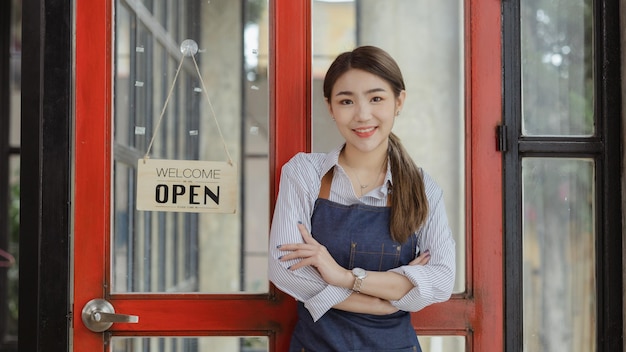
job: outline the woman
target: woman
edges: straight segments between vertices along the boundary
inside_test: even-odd
[[[402,75],[395,61],[383,50],[369,45],[339,55],[329,68],[324,81],[324,94],[329,111],[346,143],[329,153],[299,153],[283,166],[278,197],[270,235],[270,279],[277,287],[298,300],[298,320],[291,342],[290,351],[421,351],[408,312],[419,310],[431,304],[449,299],[453,287],[455,271],[454,244],[447,221],[441,190],[429,176],[416,166],[391,130],[403,106],[406,94]]]

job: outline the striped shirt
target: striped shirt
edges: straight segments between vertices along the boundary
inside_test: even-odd
[[[282,169],[277,200],[270,233],[269,254],[269,279],[282,291],[303,302],[315,321],[322,317],[324,313],[350,296],[352,290],[327,284],[316,269],[309,266],[291,272],[288,268],[299,260],[282,262],[277,259],[285,253],[277,249],[277,245],[304,242],[297,226],[299,220],[309,229],[315,201],[318,197],[322,178],[332,167],[336,166],[328,200],[346,205],[358,203],[383,207],[387,204],[388,183],[392,185],[392,176],[388,166],[384,184],[359,198],[355,193],[348,175],[338,163],[338,157],[343,145],[328,153],[299,153],[284,165]],[[399,300],[390,302],[401,311],[417,311],[431,304],[448,300],[453,289],[455,273],[455,244],[448,223],[443,200],[442,190],[428,174],[423,172],[426,194],[429,204],[429,213],[424,225],[417,231],[418,245],[416,252],[429,250],[431,257],[427,265],[407,265],[389,270],[406,276],[415,287]]]

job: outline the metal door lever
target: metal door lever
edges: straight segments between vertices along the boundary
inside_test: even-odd
[[[115,311],[111,303],[103,299],[93,299],[84,306],[81,316],[84,325],[90,330],[94,332],[102,332],[110,328],[115,323],[138,323],[139,317],[135,315],[119,314],[115,314]]]

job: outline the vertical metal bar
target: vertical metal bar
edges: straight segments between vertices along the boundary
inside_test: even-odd
[[[195,94],[194,85],[190,85],[188,93],[190,97],[197,96],[192,107],[193,110],[191,115],[190,127],[186,132],[186,137],[190,139],[191,155],[192,160],[198,160],[200,153],[200,144],[198,140],[198,136],[190,136],[188,131],[195,130],[199,130],[200,118],[200,107],[203,94]],[[190,219],[191,223],[192,249],[193,277],[198,279],[200,258],[199,250],[200,246],[199,237],[199,214],[191,214]],[[188,24],[188,38],[197,38],[198,41],[201,41],[202,32],[199,25],[201,18],[201,7],[199,2],[190,2],[188,6],[188,10],[190,14]],[[195,81],[195,86],[200,87],[202,86],[199,81],[199,76]],[[198,283],[198,289],[200,280],[196,280]]]
[[[247,93],[246,84],[245,60],[247,53],[245,52],[246,42],[246,36],[244,35],[240,47],[242,62],[240,63],[241,71],[241,92],[240,90],[242,111],[240,118],[240,131],[241,141],[239,171],[239,178],[240,190],[239,194],[240,210],[239,220],[240,228],[239,239],[240,237],[239,262],[240,272],[239,281],[239,291],[245,291],[246,273],[246,262],[247,258],[246,251],[245,221],[246,217],[246,207],[245,203],[246,197],[246,184],[245,180],[247,159],[246,132]],[[241,33],[245,33],[245,27],[248,22],[247,16],[249,0],[242,0],[241,22],[242,26]]]
[[[504,242],[505,274],[504,278],[505,294],[505,329],[504,333],[505,351],[510,352],[523,350],[523,301],[522,294],[523,290],[522,229],[522,220],[520,214],[522,214],[521,173],[521,162],[519,158],[518,137],[521,133],[521,76],[520,31],[520,5],[518,1],[504,1],[503,5],[503,95],[504,112],[503,123],[509,127],[502,133],[508,133],[509,141],[507,153],[503,153],[504,173],[503,178],[505,186],[503,190],[504,204]]]
[[[10,199],[9,176],[9,161],[10,155],[9,136],[11,115],[10,102],[10,53],[11,31],[11,9],[12,1],[2,1],[0,4],[0,249],[8,250],[10,232],[9,219],[9,203]],[[8,298],[8,281],[7,274],[8,268],[4,267],[0,267],[0,349],[2,349],[7,330]]]
[[[623,40],[620,27],[620,15],[624,10],[617,1],[602,0],[594,2],[594,8],[595,77],[597,96],[596,105],[598,133],[601,133],[605,142],[603,154],[598,161],[599,174],[597,174],[598,194],[596,211],[599,239],[596,256],[597,260],[598,304],[598,351],[618,351],[623,349],[623,304],[622,211],[622,190],[621,175],[623,139],[622,131],[623,115],[620,119],[622,112],[622,67],[623,63],[621,53]]]
[[[158,291],[164,292],[167,287],[167,267],[173,268],[174,264],[167,250],[167,242],[168,238],[167,233],[168,216],[163,212],[157,213],[158,233],[158,249],[159,253],[158,258]],[[163,72],[162,83],[159,88],[159,102],[166,102],[168,91],[168,82],[172,82],[173,78],[170,78],[168,70],[168,53],[163,47],[160,53],[160,68],[157,72]],[[167,128],[161,128],[159,138],[160,138],[161,154],[164,158],[168,158],[168,151],[169,141]],[[160,21],[167,32],[168,29],[168,19],[169,9],[171,2],[165,1],[158,4],[163,7],[160,11]],[[166,112],[164,119],[169,118]]]
[[[171,228],[173,229],[172,235],[174,236],[172,250],[172,258],[173,264],[172,281],[173,285],[178,285],[181,279],[182,279],[179,274],[181,271],[181,263],[179,254],[180,246],[180,241],[182,236],[178,235],[179,219],[180,215],[176,213],[172,215],[172,224]]]
[[[69,344],[70,314],[69,292],[70,234],[70,169],[72,100],[73,56],[72,0],[50,2],[37,0],[22,1],[23,27],[23,50],[22,65],[29,69],[22,72],[22,114],[21,133],[22,149],[20,169],[20,185],[29,185],[21,189],[20,242],[20,257],[29,259],[20,262],[19,305],[20,315],[19,330],[20,350],[27,351],[53,350],[64,351]]]
[[[20,318],[18,339],[23,350],[38,351],[39,313],[38,291],[39,263],[39,240],[38,235],[41,230],[40,221],[40,182],[41,142],[39,118],[40,113],[41,95],[40,86],[42,82],[41,61],[42,51],[41,6],[40,1],[24,1],[22,5],[23,13],[22,29],[23,33],[23,44],[22,67],[31,67],[22,73],[22,116],[21,127],[22,131],[29,131],[27,139],[23,139],[20,166],[20,183],[35,185],[21,191],[20,198],[21,203],[20,230],[20,256],[32,259],[20,264],[20,278],[19,287],[20,297],[19,306]]]
[[[156,73],[154,69],[154,59],[155,55],[153,35],[149,29],[142,23],[138,28],[140,35],[144,41],[144,46],[142,70],[142,79],[144,83],[142,88],[143,99],[142,114],[141,118],[144,122],[143,126],[146,128],[146,132],[142,152],[146,147],[155,132],[154,129],[154,91],[154,76]],[[153,275],[155,259],[154,257],[155,243],[153,243],[153,212],[143,212],[143,247],[144,245],[143,258],[144,262],[143,291],[148,292],[153,292]],[[148,1],[143,4],[153,14],[153,1]]]
[[[129,46],[128,51],[130,55],[129,60],[128,100],[128,118],[129,120],[128,139],[130,146],[136,146],[134,129],[130,126],[137,126],[135,121],[137,101],[137,93],[134,84],[137,77],[136,62],[137,61],[135,48],[137,47],[137,33],[131,28],[137,28],[138,24],[137,16],[133,12],[129,11],[129,17],[130,21],[129,26],[129,37]],[[134,210],[134,204],[132,197],[128,197],[127,207],[128,211],[127,262],[127,288],[128,292],[135,292],[135,267],[136,257],[135,259],[136,227],[136,213]],[[135,188],[135,172],[129,167],[127,178],[127,189],[129,192]]]

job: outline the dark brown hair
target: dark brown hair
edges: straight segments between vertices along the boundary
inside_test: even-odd
[[[391,133],[389,137],[388,157],[393,178],[390,229],[391,235],[394,240],[403,243],[416,231],[422,226],[425,221],[428,211],[428,202],[426,197],[423,179],[421,173],[395,134]],[[362,46],[351,51],[340,54],[332,63],[326,74],[323,85],[323,91],[325,99],[330,99],[333,87],[340,76],[351,69],[359,69],[375,75],[383,79],[390,84],[397,99],[405,88],[405,86],[401,72],[395,60],[386,52],[378,47],[370,46]]]

